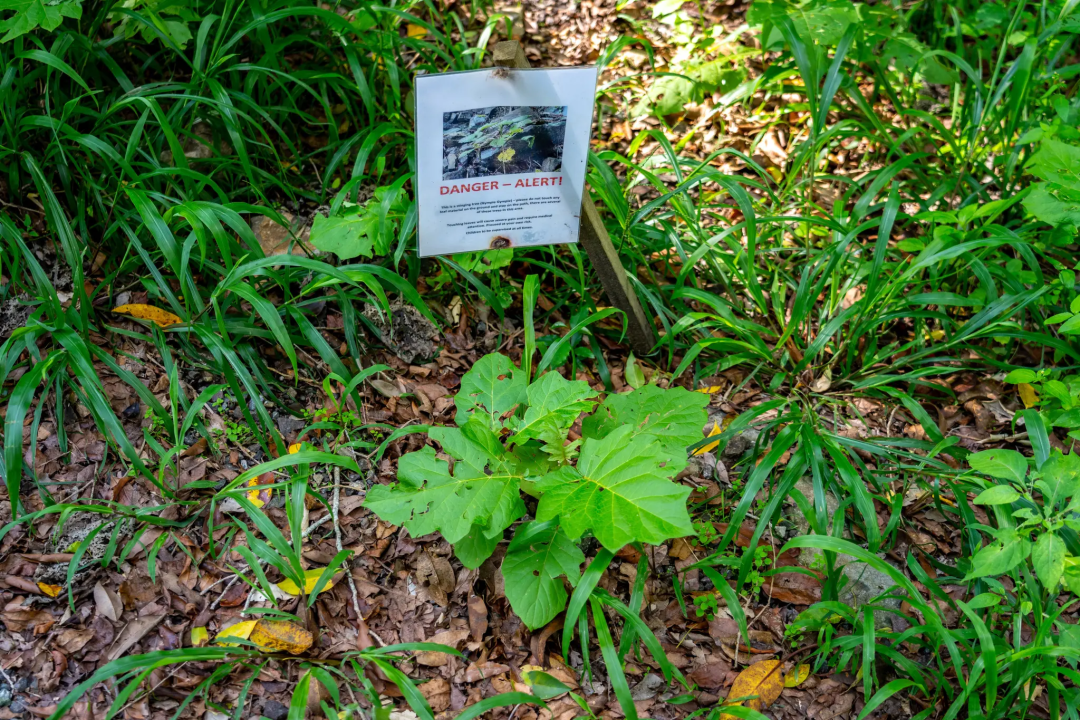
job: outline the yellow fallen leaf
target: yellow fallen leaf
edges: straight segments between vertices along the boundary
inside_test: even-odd
[[[708,386],[706,387],[699,388],[695,391],[704,394],[712,394],[723,391],[723,386]]]
[[[798,686],[808,678],[810,674],[811,668],[809,664],[802,664],[792,669],[784,678],[784,687],[791,688]]]
[[[506,148],[501,152],[497,155],[497,159],[501,162],[505,163],[511,161],[517,152],[512,148]]]
[[[247,499],[255,506],[261,508],[269,501],[272,494],[272,488],[261,488],[258,486],[272,484],[274,479],[273,472],[268,472],[253,478],[246,483],[248,487],[256,488],[247,492]]]
[[[421,38],[427,36],[427,29],[420,25],[409,23],[407,26],[407,34],[409,38]]]
[[[208,644],[208,634],[206,626],[200,626],[198,627],[193,627],[191,631],[191,641],[192,647],[202,647]]]
[[[287,621],[258,620],[248,639],[265,651],[281,651],[298,655],[307,650],[313,644],[313,637],[311,633],[297,624]]]
[[[112,312],[128,315],[134,318],[153,322],[160,327],[167,327],[170,325],[182,322],[181,318],[174,314],[165,310],[150,305],[142,304],[126,304],[114,308]]]
[[[1039,397],[1037,392],[1033,386],[1027,383],[1020,383],[1018,386],[1018,391],[1025,408],[1031,408],[1039,402]]]
[[[727,696],[733,700],[751,696],[757,696],[743,702],[734,703],[760,712],[773,703],[780,695],[784,687],[783,673],[780,668],[780,660],[766,660],[749,666],[737,676]],[[727,713],[722,713],[719,720],[736,720],[735,716]]]
[[[239,639],[248,640],[258,621],[242,621],[228,627],[218,633],[215,639],[215,644],[222,645],[237,645],[237,643],[223,642],[223,639],[235,638]]]
[[[64,552],[68,553],[72,553],[76,552],[81,543],[80,541],[76,541],[66,548]]]
[[[319,578],[325,568],[316,568],[305,571],[305,593],[309,594],[313,592]],[[300,594],[299,587],[290,578],[276,584],[278,589],[291,596],[295,596]],[[334,577],[329,581],[320,592],[324,592],[330,589],[334,584]]]
[[[288,454],[294,454],[300,451],[302,447],[302,443],[293,443],[288,448]]]
[[[48,596],[54,598],[59,596],[63,589],[61,586],[48,584],[40,582],[36,583],[40,590]]]
[[[700,448],[694,452],[695,456],[701,455],[714,450],[718,447],[719,441],[717,440]],[[719,435],[722,431],[719,425],[714,422],[714,427],[709,433],[708,437],[713,437]]]

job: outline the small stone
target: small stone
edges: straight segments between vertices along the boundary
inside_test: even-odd
[[[664,685],[664,681],[662,677],[653,673],[649,673],[637,684],[631,690],[631,696],[634,701],[640,701],[653,699]]]
[[[271,720],[286,720],[288,713],[288,708],[280,702],[273,700],[268,700],[263,704],[262,715]]]

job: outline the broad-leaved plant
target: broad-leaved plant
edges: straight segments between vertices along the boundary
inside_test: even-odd
[[[982,483],[985,488],[973,501],[977,504],[991,507],[997,524],[996,529],[978,525],[974,528],[994,536],[994,541],[980,549],[972,558],[968,578],[985,577],[998,578],[1029,562],[1044,589],[1055,596],[1062,581],[1074,593],[1080,594],[1080,558],[1069,551],[1063,532],[1066,528],[1080,531],[1080,456],[1053,451],[1036,469],[1031,469],[1027,458],[1014,450],[997,449],[974,453],[968,461],[974,470],[993,479]]]
[[[507,528],[527,514],[523,493],[536,499],[535,519],[518,527],[501,566],[506,595],[515,611],[530,628],[542,627],[565,607],[567,596],[562,577],[575,586],[584,557],[577,542],[588,533],[612,553],[630,542],[658,543],[694,532],[685,502],[690,490],[672,480],[686,466],[687,446],[702,439],[707,396],[680,388],[662,389],[650,384],[627,394],[609,395],[602,403],[587,382],[566,379],[552,370],[529,384],[525,374],[501,353],[483,357],[464,377],[455,401],[457,427],[433,427],[428,433],[449,459],[444,459],[430,446],[400,457],[396,485],[372,487],[365,504],[386,522],[405,526],[414,537],[440,531],[465,567],[476,568],[491,556]],[[568,441],[569,430],[584,412],[581,440]]]

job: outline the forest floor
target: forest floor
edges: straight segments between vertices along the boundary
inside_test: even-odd
[[[398,456],[425,445],[426,437],[416,434],[396,439],[376,462],[359,458],[362,473],[317,471],[310,484],[325,496],[339,495],[336,526],[326,507],[310,503],[303,557],[313,567],[326,566],[341,548],[354,550],[350,583],[339,577],[317,600],[317,657],[328,659],[358,647],[427,641],[456,647],[464,657],[422,652],[406,670],[439,718],[450,718],[482,698],[523,688],[521,669],[537,665],[582,693],[599,718],[623,718],[595,649],[588,680],[579,654],[559,655],[560,620],[532,634],[510,610],[497,570],[504,546],[478,570],[464,569],[440,536],[413,537],[361,507],[368,487],[394,480]],[[75,512],[55,537],[55,515],[9,531],[0,542],[0,587],[4,600],[0,638],[0,720],[50,716],[60,699],[97,667],[129,655],[191,646],[193,628],[225,628],[253,602],[252,589],[208,556],[205,524],[149,531],[133,545],[120,571],[93,565],[69,576],[69,562],[81,548],[85,563],[133,539],[120,524],[98,528],[91,514]],[[690,486],[699,535],[648,548],[643,618],[660,640],[670,662],[698,687],[688,698],[664,684],[651,657],[629,658],[625,668],[639,716],[682,718],[723,698],[746,664],[775,659],[796,666],[808,651],[785,634],[797,614],[822,596],[811,553],[777,553],[788,538],[807,530],[794,503],[762,539],[758,567],[802,566],[812,572],[762,577],[744,603],[753,643],[741,643],[737,624],[725,609],[683,613],[671,577],[708,554],[709,542],[728,528],[723,519],[740,495],[755,437],[751,430],[735,438],[720,454],[698,453],[678,480]],[[517,360],[523,352],[523,326],[511,312],[501,321],[485,306],[454,298],[429,303],[442,328],[402,311],[401,328],[388,348],[373,351],[365,364],[389,365],[363,389],[364,404],[349,408],[346,424],[384,423],[397,427],[451,424],[462,375],[484,354],[499,351]],[[161,504],[156,487],[142,479],[121,474],[89,412],[64,414],[61,428],[48,410],[33,439],[27,438],[27,460],[58,501],[88,498],[142,508]],[[616,10],[616,0],[529,0],[520,9],[526,54],[534,65],[573,65],[594,62],[604,46],[627,29],[626,12],[648,21],[647,9]],[[937,408],[937,431],[958,438],[967,449],[983,450],[1012,436],[1009,425],[1021,400],[999,377],[961,371],[935,380],[955,393],[956,401]],[[208,696],[187,704],[183,716],[221,720],[243,694],[248,698],[241,717],[286,720],[296,677],[294,666],[270,661],[254,674],[242,668],[215,683]],[[228,451],[216,456],[201,439],[182,452],[176,485],[205,480],[219,487],[266,458],[243,422],[237,399],[227,395],[207,408],[210,426],[229,437]],[[694,134],[681,150],[703,157],[723,144],[749,151],[766,166],[782,166],[787,157],[782,127],[753,144],[760,127],[735,108],[711,114],[707,101],[666,131],[674,143]],[[811,676],[783,692],[767,711],[771,718],[855,719],[865,704],[861,679],[845,672]],[[926,430],[902,407],[858,396],[835,395],[819,409],[822,424],[849,438],[902,437],[927,440]],[[927,493],[903,496],[903,526],[888,559],[903,567],[910,547],[944,560],[960,555],[960,530]],[[169,720],[213,667],[194,660],[149,673],[150,691],[125,699],[120,715],[127,720]],[[295,444],[310,418],[338,416],[343,412],[323,390],[320,376],[302,371],[281,406],[267,408],[286,441]],[[710,395],[708,430],[772,397],[746,369],[734,368],[706,380],[697,389]],[[96,337],[155,394],[166,398],[171,382],[156,347],[134,337]],[[129,437],[140,439],[153,422],[134,390],[107,366],[95,364],[109,400]],[[603,117],[595,147],[622,151],[639,129],[663,126],[655,117]],[[632,592],[642,555],[628,545],[611,564],[598,585],[626,601]],[[490,711],[489,717],[570,720],[582,710],[564,696],[542,711],[527,705]],[[627,348],[600,337],[614,391],[624,390]],[[117,693],[101,686],[74,706],[78,720],[97,718]],[[847,588],[857,601],[889,590],[880,573],[864,572]],[[710,23],[733,29],[743,22],[743,3],[711,4]],[[343,315],[329,307],[319,329],[334,347],[346,343]],[[218,379],[198,368],[185,367],[178,379],[192,398]],[[907,718],[923,709],[896,696],[874,711],[874,718]],[[686,599],[716,595],[695,569],[683,577]],[[265,494],[268,517],[285,528],[284,493]],[[580,365],[576,376],[602,392],[605,385],[593,365]],[[288,378],[290,362],[281,352],[265,358],[272,371]],[[555,311],[536,334],[553,334],[570,319]],[[651,40],[663,58],[665,27],[650,25]],[[735,543],[745,551],[756,527],[749,518]],[[371,678],[386,697],[401,698],[395,684]],[[604,81],[633,71],[633,64],[619,64]],[[828,391],[828,377],[810,378],[816,392]],[[511,281],[521,281],[529,268],[510,266]],[[147,302],[146,293],[132,289],[125,302]],[[415,717],[400,700],[396,720]],[[319,358],[308,356],[308,367],[328,370]],[[3,505],[0,522],[10,520],[10,504]],[[167,519],[184,520],[174,504]],[[881,507],[882,528],[891,515]],[[646,378],[656,370],[645,360]]]

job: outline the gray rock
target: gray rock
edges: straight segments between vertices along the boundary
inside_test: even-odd
[[[640,701],[653,699],[664,685],[664,681],[662,677],[653,673],[649,673],[638,683],[631,689],[631,696],[634,701]]]
[[[456,169],[457,161],[457,155],[451,152],[446,158],[447,169],[452,170]]]
[[[878,599],[883,595],[893,592],[897,587],[895,582],[886,574],[863,562],[852,560],[846,556],[838,556],[838,562],[849,561],[843,566],[842,571],[848,581],[840,591],[839,596],[840,601],[856,609],[872,603],[898,611],[902,602],[899,598]],[[906,624],[906,619],[895,613],[889,612],[884,614],[896,631],[903,630],[898,625],[898,621]]]
[[[285,720],[288,715],[288,708],[281,703],[275,700],[268,700],[263,704],[262,715],[271,720]]]
[[[496,148],[489,148],[484,150],[480,154],[480,158],[483,160],[487,159],[501,151]]]
[[[281,415],[275,419],[275,423],[279,432],[284,436],[289,436],[291,433],[298,432],[306,426],[307,421],[301,418],[297,418],[287,415]]]
[[[25,325],[33,308],[29,303],[31,299],[28,295],[24,294],[9,298],[0,306],[0,339],[7,339],[13,331]]]
[[[893,592],[898,587],[889,575],[848,555],[839,553],[834,561],[847,579],[839,594],[839,601],[856,609],[871,603],[898,611],[902,602],[897,597],[879,600],[880,596]],[[821,571],[825,562],[823,551],[816,548],[803,548],[798,561],[801,566]],[[809,518],[796,508],[789,516],[795,527],[795,537],[811,534]],[[832,520],[839,506],[839,500],[830,492],[826,492],[827,530],[832,532]],[[908,627],[909,623],[903,616],[895,612],[884,612],[884,618],[888,620],[895,631],[899,632]],[[796,483],[796,487],[812,504],[814,495],[812,480],[804,478]]]
[[[721,453],[721,458],[728,460],[737,460],[750,450],[760,435],[760,430],[749,426],[734,435]],[[714,424],[724,427],[724,413],[710,409],[710,414],[705,430],[711,430]]]
[[[554,157],[546,157],[541,164],[541,171],[546,172],[553,172],[557,171],[561,163],[561,159]]]

